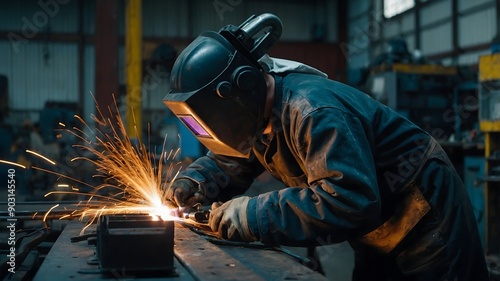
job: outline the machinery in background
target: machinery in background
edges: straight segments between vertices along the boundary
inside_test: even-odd
[[[479,133],[478,111],[479,101],[477,94],[478,83],[477,78],[477,70],[458,66],[444,66],[430,62],[417,51],[410,53],[403,39],[392,39],[387,43],[388,47],[386,52],[375,58],[367,68],[350,71],[349,83],[365,92],[377,100],[389,106],[428,132],[439,141],[452,160],[458,172],[463,178],[465,175],[464,156],[482,156],[484,143],[483,135]]]
[[[63,124],[69,128],[78,125],[74,115],[78,113],[78,104],[70,102],[66,102],[46,101],[44,108],[40,111],[39,120],[40,132],[43,138],[43,140],[46,144],[51,143],[57,142],[61,142],[61,137],[61,133],[56,130],[62,128],[60,124]],[[64,138],[67,135],[62,135]]]
[[[455,91],[456,85],[460,82],[457,68],[453,66],[445,66],[429,63],[421,56],[417,54],[411,54],[408,50],[404,41],[400,39],[393,39],[388,42],[388,48],[387,52],[378,56],[366,71],[364,81],[364,90],[377,100],[389,106],[427,131],[440,141],[462,139],[461,131],[456,132],[457,127],[456,123],[461,121],[457,116],[457,104],[461,99],[458,95],[464,91]]]
[[[378,56],[366,69],[351,73],[355,75],[350,83],[372,96],[372,97],[394,109],[424,129],[436,138],[447,153],[463,180],[472,203],[483,247],[487,244],[487,236],[496,235],[500,237],[499,232],[487,234],[486,227],[487,223],[485,197],[486,185],[481,179],[485,172],[484,155],[484,136],[479,130],[479,115],[478,110],[480,101],[483,106],[489,105],[489,113],[500,115],[500,99],[497,103],[497,108],[491,108],[490,102],[477,96],[480,82],[477,78],[477,70],[458,66],[444,66],[431,63],[417,53],[410,53],[403,39],[393,39],[388,42],[387,52]],[[487,89],[494,89],[490,85]],[[489,151],[491,146],[486,145]]]
[[[488,255],[500,256],[500,161],[500,53],[492,53],[494,54],[481,56],[479,60],[479,99],[480,103],[479,112],[480,129],[485,135],[485,173],[483,179],[485,186],[486,231],[487,235],[486,240],[486,251]]]

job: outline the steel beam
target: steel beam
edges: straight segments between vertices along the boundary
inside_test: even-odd
[[[127,105],[126,124],[127,133],[129,137],[141,139],[142,131],[142,52],[142,17],[141,0],[126,0],[126,16],[125,20],[126,28],[125,42],[126,58],[126,88],[127,96],[126,101]]]
[[[118,68],[118,47],[119,43],[118,20],[118,0],[96,0],[96,21],[95,44],[95,96],[97,103],[105,117],[112,117],[107,107],[113,105],[113,94],[118,94],[119,87]]]

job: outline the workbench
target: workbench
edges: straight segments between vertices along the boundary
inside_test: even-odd
[[[85,225],[78,221],[69,221],[41,265],[33,280],[35,281],[80,280],[174,280],[271,280],[327,280],[326,277],[301,264],[297,259],[280,251],[213,244],[200,235],[186,227],[177,223],[175,224],[174,245],[174,265],[175,269],[172,274],[164,275],[139,276],[130,273],[114,271],[103,274],[96,265],[89,264],[88,261],[95,258],[95,246],[89,244],[85,241],[71,242],[71,238],[78,236]],[[85,231],[92,231],[92,226]]]

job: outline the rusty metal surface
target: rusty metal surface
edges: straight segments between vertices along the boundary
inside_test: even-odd
[[[150,215],[130,215],[104,215],[100,216],[97,226],[97,241],[96,245],[99,264],[101,269],[112,270],[120,270],[123,268],[145,272],[162,270],[171,271],[173,268],[174,256],[173,252],[174,236],[174,221],[152,220]]]
[[[166,277],[162,276],[154,277],[149,276],[141,277],[129,272],[123,271],[113,271],[106,275],[99,272],[97,265],[90,265],[86,261],[94,257],[95,247],[89,245],[84,241],[76,243],[70,243],[70,237],[78,236],[85,224],[75,221],[70,221],[59,237],[40,267],[33,280],[36,281],[42,281],[51,280],[55,281],[62,280],[97,280],[124,280],[145,281],[164,280],[166,279],[176,281],[180,280],[185,281],[193,281],[195,280],[189,272],[181,265],[177,259],[174,260],[174,265],[178,276]],[[127,248],[127,245],[122,246]]]
[[[282,280],[328,280],[326,277],[316,272],[301,264],[286,254],[272,250],[216,245],[204,239],[197,234],[182,226],[176,224],[175,245],[174,252],[181,262],[192,272],[194,276],[200,280],[271,280],[275,281]]]
[[[106,109],[110,105],[112,109],[113,101],[112,94],[119,95],[119,64],[118,60],[119,56],[119,0],[102,0],[96,1],[95,16],[95,23],[96,27],[95,36],[95,99],[100,108]],[[113,115],[107,110],[101,110],[105,117],[110,117]]]
[[[179,226],[176,230],[174,251],[176,256],[182,263],[193,275],[198,280],[212,280],[216,281],[223,280],[266,280],[261,277],[235,258],[222,250],[217,246],[205,240],[198,235],[186,228]]]
[[[79,235],[85,224],[78,221],[69,221],[67,225],[43,262],[33,281],[58,280],[163,280],[198,280],[202,281],[209,280],[320,280],[328,280],[326,277],[302,265],[294,259],[280,252],[269,250],[217,245],[213,244],[189,229],[179,224],[175,225],[174,263],[176,275],[172,276],[138,276],[133,273],[122,271],[114,271],[106,275],[99,272],[98,265],[91,265],[86,262],[94,257],[95,246],[90,246],[84,241],[71,244],[70,238]]]

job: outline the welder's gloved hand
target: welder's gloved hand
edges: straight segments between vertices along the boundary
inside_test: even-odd
[[[204,196],[199,188],[198,184],[188,179],[177,179],[171,183],[167,183],[168,188],[166,194],[166,199],[170,201],[174,204],[179,207],[191,207],[203,201]]]
[[[250,197],[242,196],[229,201],[221,205],[218,203],[213,203],[209,219],[209,224],[212,230],[213,231],[218,233],[220,238],[236,241],[244,241],[249,242],[256,241],[257,239],[250,229],[248,224],[247,215],[247,208]]]

